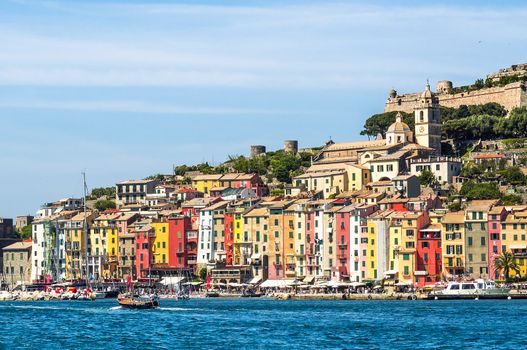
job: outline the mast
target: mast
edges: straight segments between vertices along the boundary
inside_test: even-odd
[[[87,289],[89,285],[88,278],[88,272],[89,274],[88,267],[88,237],[87,228],[86,207],[86,195],[87,189],[86,180],[86,176],[85,172],[82,172],[83,180],[83,217],[83,231],[84,235],[85,259],[85,279],[86,287]]]

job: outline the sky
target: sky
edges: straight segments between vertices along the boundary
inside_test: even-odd
[[[274,1],[101,1],[57,1],[3,0],[0,6],[0,218],[34,213],[45,202],[82,194],[81,172],[86,171],[88,187],[111,186],[120,181],[141,178],[158,173],[170,173],[174,164],[219,163],[231,155],[248,155],[251,144],[265,144],[269,150],[281,148],[285,139],[297,139],[300,147],[319,146],[329,139],[339,142],[358,140],[365,120],[371,115],[382,111],[389,90],[393,88],[400,93],[421,91],[429,78],[433,87],[436,81],[446,79],[462,86],[510,64],[527,62],[526,6],[524,1]]]

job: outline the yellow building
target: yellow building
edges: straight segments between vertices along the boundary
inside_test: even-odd
[[[517,208],[508,213],[504,221],[502,221],[501,228],[501,241],[502,251],[508,251],[512,253],[515,261],[520,270],[519,273],[520,276],[525,276],[527,273],[527,211],[524,206],[523,208]],[[517,272],[510,271],[510,277],[514,277]]]
[[[296,277],[303,277],[308,276],[308,269],[306,265],[306,227],[306,203],[310,200],[306,199],[299,199],[290,205],[286,210],[292,214],[294,230],[294,258],[296,273]]]
[[[291,278],[296,276],[296,262],[295,243],[296,241],[295,236],[294,217],[294,213],[293,208],[290,207],[290,201],[284,209],[283,214],[284,243],[283,246],[285,269],[285,278]]]
[[[95,219],[91,228],[90,229],[89,240],[91,249],[90,254],[93,258],[92,269],[91,268],[93,278],[115,278],[118,264],[118,229],[115,221],[120,215],[120,213],[103,213]]]
[[[155,236],[153,242],[154,249],[153,250],[153,263],[157,265],[168,265],[169,261],[169,226],[168,222],[152,222],[150,225],[152,229]]]
[[[85,216],[84,213],[79,213],[66,222],[65,231],[65,243],[66,277],[67,280],[84,278],[86,246],[85,241],[84,221]],[[86,232],[89,232],[90,227],[96,214],[87,211],[86,216]]]
[[[391,272],[389,277],[393,276],[396,280],[398,278],[400,271],[404,271],[399,267],[399,251],[400,245],[402,241],[402,226],[401,222],[394,220],[393,221],[390,226],[389,231],[390,242],[389,244],[390,248],[389,259],[389,271]]]
[[[211,189],[214,188],[220,187],[220,179],[222,176],[222,174],[203,174],[195,176],[192,180],[192,185],[197,191],[202,192],[209,195]]]
[[[269,213],[268,208],[262,207],[253,207],[243,214],[243,231],[241,243],[239,244],[240,248],[241,258],[244,265],[251,265],[254,277],[260,277],[264,280],[268,278],[268,272],[271,268],[272,262],[269,255],[271,250],[275,248],[268,234],[269,230]]]
[[[293,184],[299,187],[303,186],[310,191],[319,192],[323,193],[324,198],[328,198],[328,196],[338,194],[343,192],[359,190],[365,187],[371,180],[371,174],[369,168],[363,166],[358,164],[350,163],[336,163],[334,164],[315,164],[308,168],[304,174],[298,176],[293,179]]]
[[[456,212],[448,212],[443,218],[441,223],[442,227],[441,234],[442,245],[443,267],[445,274],[453,276],[462,276],[465,272],[465,251],[464,247],[465,243],[465,218],[463,210]]]
[[[234,218],[233,233],[234,237],[233,242],[233,264],[237,266],[245,264],[244,263],[242,255],[243,233],[243,215],[246,210],[238,206],[234,211]]]

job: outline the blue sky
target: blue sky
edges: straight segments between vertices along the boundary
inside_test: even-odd
[[[330,137],[336,141],[355,141],[367,116],[381,111],[388,91],[393,87],[401,93],[421,90],[427,78],[433,83],[447,78],[459,86],[500,68],[527,61],[525,47],[527,6],[521,1],[500,2],[464,1],[427,2],[417,1],[341,2],[319,1],[46,1],[14,0],[0,2],[0,118],[2,129],[0,140],[0,216],[8,217],[35,212],[43,202],[81,194],[80,172],[87,171],[89,187],[108,186],[125,179],[140,178],[156,173],[169,173],[173,164],[222,161],[230,154],[247,154],[250,144],[265,144],[270,149],[280,148],[284,139],[298,139],[301,147],[320,145]]]

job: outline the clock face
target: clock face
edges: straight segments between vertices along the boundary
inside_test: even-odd
[[[420,126],[419,129],[420,132],[424,132],[425,130],[424,126]]]

